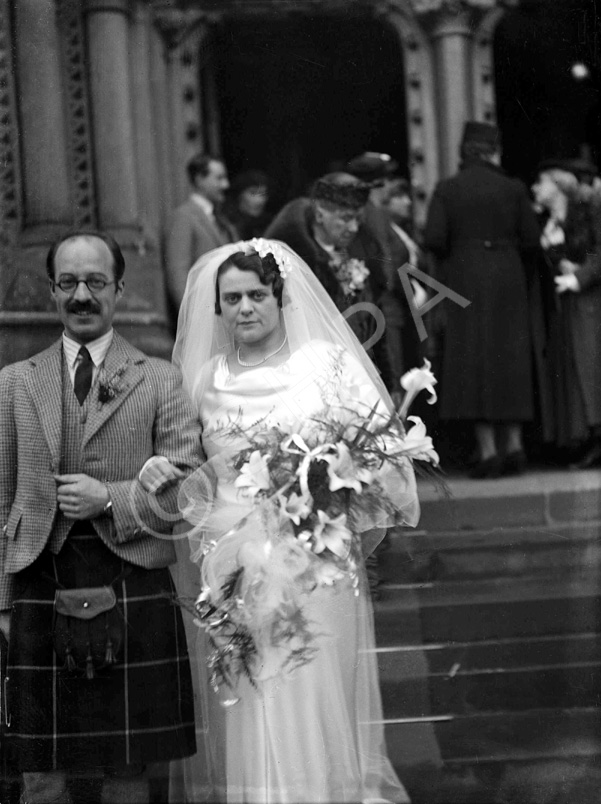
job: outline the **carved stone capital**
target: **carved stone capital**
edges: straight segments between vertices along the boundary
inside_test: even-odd
[[[415,13],[419,15],[437,13],[458,14],[465,11],[487,11],[497,7],[516,5],[520,0],[409,0]]]
[[[430,28],[449,23],[453,21],[469,26],[476,24],[488,13],[494,10],[517,5],[520,0],[409,0],[414,13],[419,18]]]
[[[189,35],[200,27],[213,25],[220,21],[221,15],[216,12],[208,12],[194,8],[182,9],[174,9],[170,4],[160,2],[151,4],[153,23],[161,35],[168,50],[173,50],[177,48],[187,39]]]
[[[122,13],[129,16],[131,12],[131,5],[129,0],[86,0],[84,7],[86,12],[91,13]]]

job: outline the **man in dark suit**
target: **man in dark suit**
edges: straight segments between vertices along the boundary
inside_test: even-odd
[[[166,273],[167,288],[171,304],[177,313],[182,300],[189,270],[200,256],[210,250],[237,240],[238,234],[235,228],[221,212],[229,182],[226,168],[222,160],[209,154],[200,153],[193,157],[187,164],[187,172],[192,191],[190,197],[174,211],[167,239],[166,250]]]
[[[51,292],[64,327],[63,337],[38,355],[2,369],[0,381],[0,626],[9,643],[7,712],[8,738],[25,785],[23,799],[30,804],[72,801],[67,780],[73,771],[103,775],[103,802],[147,802],[146,764],[191,755],[195,749],[191,681],[181,614],[174,601],[168,565],[176,560],[170,531],[178,517],[176,484],[199,464],[199,426],[181,387],[179,372],[165,361],[149,358],[112,330],[115,307],[123,292],[124,258],[116,242],[106,234],[81,232],[63,237],[49,250],[47,266]],[[151,497],[144,492],[137,476],[150,459],[172,463],[170,485]]]

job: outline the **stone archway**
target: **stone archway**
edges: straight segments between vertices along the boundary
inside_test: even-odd
[[[334,147],[319,167],[314,161],[307,173],[326,169],[328,161],[340,157],[351,157],[355,151],[373,149],[391,151],[410,175],[415,189],[415,208],[418,225],[424,222],[427,200],[439,176],[439,138],[436,107],[435,67],[431,42],[413,7],[414,0],[344,0],[324,0],[320,3],[304,0],[285,4],[276,0],[222,0],[218,3],[205,0],[186,4],[185,12],[166,10],[157,2],[156,22],[166,38],[169,83],[172,101],[171,118],[174,128],[171,150],[175,155],[177,178],[174,193],[181,198],[185,190],[182,166],[192,150],[208,147],[219,153],[223,148],[225,119],[224,104],[215,104],[215,75],[209,76],[208,89],[213,88],[213,101],[208,97],[207,86],[199,77],[202,73],[202,65],[211,62],[211,45],[216,33],[230,20],[237,20],[242,24],[269,27],[270,21],[288,16],[292,24],[312,17],[319,21],[329,19],[358,20],[394,34],[395,67],[403,83],[395,89],[396,118],[387,121],[383,128],[395,127],[399,145],[377,134],[360,142],[351,136],[347,151],[336,153]],[[242,168],[245,158],[233,145],[224,148],[226,158],[234,154],[232,169]],[[217,95],[223,89],[217,80]],[[217,105],[221,105],[221,115],[217,113]],[[299,192],[300,178],[294,190]],[[221,134],[217,131],[221,117]]]
[[[342,167],[348,159],[365,150],[390,152],[405,172],[408,168],[405,84],[401,46],[395,32],[368,9],[362,13],[330,14],[325,3],[323,12],[312,15],[272,15],[253,19],[226,17],[215,30],[216,84],[219,89],[222,149],[231,173],[250,167],[263,167],[272,178],[277,205],[303,193],[316,177],[334,168]]]

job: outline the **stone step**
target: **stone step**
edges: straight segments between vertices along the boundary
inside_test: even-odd
[[[386,737],[389,753],[399,775],[408,788],[413,804],[496,804],[508,802],[512,804],[535,804],[559,801],[574,804],[598,804],[601,778],[601,719],[597,707],[553,711],[534,709],[526,712],[474,714],[423,719],[390,719],[386,721]],[[443,771],[425,765],[419,768],[413,761],[422,739],[428,739],[428,730],[433,728],[445,763]],[[542,788],[542,779],[555,787],[562,778],[572,780],[581,794],[574,797],[555,798],[548,793],[546,798],[532,796],[532,785],[538,782],[538,788]],[[523,788],[521,796],[506,799],[499,797],[521,781]],[[595,779],[596,798],[585,794],[582,778]]]
[[[520,638],[477,643],[381,648],[377,650],[384,709],[387,717],[417,716],[466,713],[470,711],[525,710],[533,707],[545,708],[600,705],[601,637],[597,634],[576,634],[525,640]]]
[[[428,719],[433,725],[444,762],[449,766],[463,764],[537,760],[560,756],[601,757],[601,717],[597,706],[565,710],[547,710],[533,709],[523,712],[476,713],[461,715],[432,717]],[[403,757],[403,745],[406,741],[405,729],[420,721],[414,718],[396,719],[390,718],[385,720],[386,741],[395,764]]]
[[[545,525],[510,527],[498,527],[473,531],[444,531],[428,532],[396,529],[390,533],[389,548],[379,557],[380,575],[385,583],[404,583],[424,580],[441,581],[465,579],[494,578],[551,573],[561,570],[601,571],[601,520],[558,525]]]
[[[598,629],[600,588],[598,574],[594,573],[559,573],[559,577],[542,577],[496,578],[466,582],[453,581],[384,588],[382,599],[375,604],[377,644],[381,646],[479,641],[520,637],[529,638],[565,634],[592,633]]]
[[[424,715],[423,708],[420,704],[424,688],[429,691],[428,710],[433,715],[461,714],[503,711],[525,711],[534,707],[544,709],[596,706],[601,705],[601,660],[595,662],[564,666],[536,667],[473,673],[458,672],[452,676],[431,675],[427,678],[383,681],[381,686],[385,716],[389,718]]]
[[[548,666],[578,664],[601,661],[601,633],[582,633],[539,637],[486,640],[471,643],[465,642],[432,643],[425,646],[419,644],[390,647],[376,648],[380,672],[382,679],[398,678],[401,666],[407,668],[411,666],[403,657],[422,653],[426,658],[430,675],[451,676],[458,672],[474,673],[524,669],[534,666]],[[411,673],[407,671],[406,676],[411,678]]]
[[[601,520],[601,473],[596,469],[576,472],[564,471],[543,471],[531,472],[519,477],[490,480],[473,480],[462,478],[453,478],[448,481],[449,497],[443,495],[427,481],[420,480],[418,487],[422,510],[419,526],[421,530],[428,531],[485,530],[502,526],[509,527],[546,525],[595,520]]]

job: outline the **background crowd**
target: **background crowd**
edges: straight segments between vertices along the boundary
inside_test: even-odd
[[[439,183],[430,200],[425,229],[417,231],[413,221],[411,182],[399,173],[398,164],[387,154],[368,151],[346,162],[332,162],[332,171],[318,178],[303,196],[292,200],[278,211],[270,209],[270,179],[262,170],[248,170],[229,181],[226,166],[219,157],[199,153],[187,165],[191,197],[174,212],[167,245],[167,283],[174,315],[179,307],[189,269],[201,255],[220,245],[259,236],[279,239],[293,248],[310,266],[375,361],[393,398],[398,396],[400,375],[425,357],[431,359],[440,382],[439,422],[431,420],[447,467],[468,471],[473,478],[492,478],[524,472],[529,462],[558,463],[582,469],[601,463],[601,363],[597,358],[601,332],[601,182],[589,159],[548,159],[533,171],[536,178],[531,189],[503,172],[498,129],[486,123],[466,122],[458,174]],[[410,278],[411,293],[406,292],[398,269],[407,264],[432,277],[433,285]],[[443,284],[470,303],[462,306],[449,298],[427,305]],[[428,337],[421,340],[413,318],[420,309]],[[382,315],[373,315],[373,304]]]

